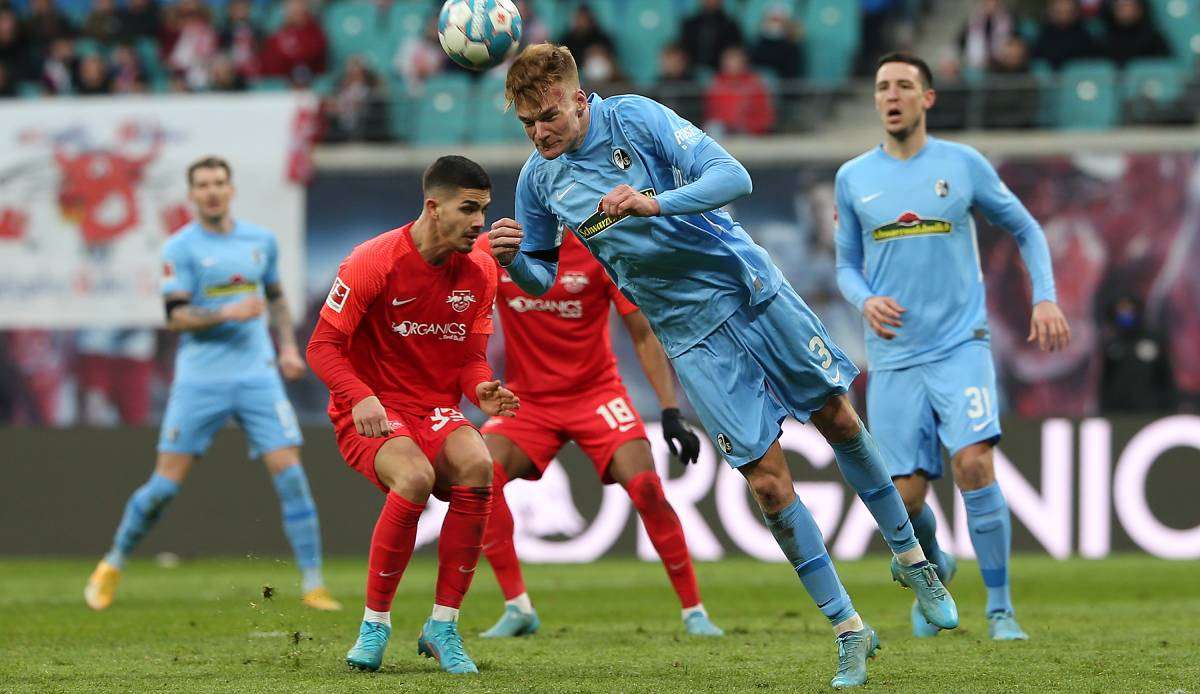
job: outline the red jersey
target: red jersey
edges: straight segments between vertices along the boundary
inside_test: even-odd
[[[640,310],[622,294],[585,246],[571,234],[565,234],[559,253],[558,275],[553,286],[542,296],[534,297],[521,290],[504,269],[498,266],[497,306],[504,335],[506,385],[519,395],[572,395],[619,381],[616,359],[612,349],[609,330],[609,305],[614,303],[621,316]],[[487,237],[481,236],[475,249],[490,253]]]
[[[436,407],[457,407],[463,394],[460,379],[468,365],[471,337],[491,335],[496,281],[495,263],[487,253],[474,248],[469,254],[452,253],[442,265],[430,265],[418,252],[411,237],[412,223],[360,244],[340,265],[337,277],[319,316],[349,338],[344,350],[354,374],[371,393],[331,391],[330,416],[349,412],[357,401],[373,392],[387,408],[423,416]]]

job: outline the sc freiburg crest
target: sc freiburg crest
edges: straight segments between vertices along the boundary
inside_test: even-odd
[[[613,150],[612,157],[612,161],[619,169],[624,170],[629,169],[632,163],[631,156],[623,149],[617,148]]]

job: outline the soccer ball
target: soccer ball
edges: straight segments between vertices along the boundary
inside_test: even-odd
[[[518,51],[522,30],[522,20],[512,0],[447,0],[442,7],[439,17],[438,29],[441,46],[450,58],[459,65],[472,70],[485,70],[503,62]]]

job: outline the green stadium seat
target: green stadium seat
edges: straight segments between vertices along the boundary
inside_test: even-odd
[[[469,135],[473,144],[487,144],[518,143],[527,141],[523,127],[511,109],[505,112],[504,83],[503,76],[495,77],[487,76],[477,84],[472,102],[473,110],[471,121],[473,125]]]
[[[614,33],[619,61],[622,71],[637,86],[646,86],[653,84],[657,80],[659,56],[664,46],[677,39],[679,27],[672,0],[642,0],[632,4],[627,13],[624,27]]]
[[[137,55],[148,78],[152,80],[158,77],[165,75],[166,71],[160,57],[157,39],[150,37],[140,37],[134,47]]]
[[[803,23],[806,28],[805,48],[809,80],[817,86],[836,87],[844,83],[849,77],[858,51],[860,35],[860,7],[857,0],[809,0],[804,14]]]
[[[1109,61],[1081,60],[1067,63],[1061,71],[1057,97],[1057,126],[1066,129],[1101,129],[1110,128],[1117,124],[1119,109],[1117,89],[1117,70]]]
[[[332,57],[335,65],[339,66],[350,55],[372,51],[386,33],[377,27],[377,9],[374,3],[363,0],[345,0],[328,7],[324,14],[323,25],[328,38]]]
[[[1190,69],[1200,57],[1200,0],[1160,0],[1155,3],[1154,14],[1157,24],[1171,46],[1174,54],[1182,66]]]
[[[559,40],[566,30],[572,13],[575,6],[574,2],[558,0],[533,0],[530,4],[539,21],[545,26],[549,34],[550,40]]]
[[[397,45],[403,38],[421,34],[428,18],[436,8],[426,0],[397,0],[389,12],[387,26],[388,33],[393,43]]]
[[[1142,122],[1154,119],[1155,115],[1171,108],[1184,94],[1188,73],[1180,67],[1177,62],[1167,59],[1139,59],[1131,62],[1125,67],[1121,93],[1133,121]]]
[[[424,86],[424,91],[416,107],[415,120],[411,141],[417,145],[445,145],[462,143],[466,138],[470,121],[471,81],[465,74],[449,73],[430,79]]]
[[[34,99],[44,97],[44,92],[41,83],[34,81],[20,81],[17,85],[17,92],[20,97]]]
[[[103,44],[94,39],[86,38],[77,38],[74,43],[75,52],[77,56],[82,57],[93,55],[99,55],[104,56],[107,52]]]
[[[280,77],[269,77],[257,79],[249,83],[249,87],[250,91],[259,92],[284,92],[290,90],[290,83],[288,79]]]

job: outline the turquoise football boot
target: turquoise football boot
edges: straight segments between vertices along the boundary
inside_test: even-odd
[[[725,635],[725,632],[711,621],[707,614],[700,612],[695,612],[690,614],[684,619],[684,623],[686,631],[689,635],[711,637],[720,637]]]
[[[361,626],[359,636],[355,644],[346,654],[346,661],[349,666],[362,670],[375,671],[380,669],[391,632],[390,626],[380,623],[363,621]]]
[[[444,671],[451,674],[475,674],[479,672],[475,664],[466,653],[455,621],[440,621],[430,618],[425,622],[418,640],[417,654],[436,659]]]
[[[507,605],[503,614],[496,624],[488,630],[479,635],[483,638],[499,638],[518,637],[532,635],[540,628],[540,621],[535,610],[527,614],[513,605]]]
[[[989,636],[993,640],[1003,641],[1020,640],[1028,640],[1029,636],[1023,631],[1015,619],[1013,612],[1009,610],[997,610],[987,614]]]
[[[867,660],[873,657],[881,647],[876,631],[867,625],[862,630],[844,633],[836,639],[838,647],[838,671],[830,683],[833,688],[838,689],[860,686],[867,682]]]
[[[893,555],[891,565],[892,578],[904,587],[912,589],[916,595],[920,610],[929,623],[942,629],[952,629],[957,627],[959,622],[956,604],[938,576],[935,566],[929,561],[920,566],[901,566]]]
[[[914,600],[910,613],[913,635],[918,638],[928,638],[935,637],[940,630],[926,619],[919,606],[919,601]],[[942,552],[943,561],[935,565],[935,570],[944,586],[950,584],[957,572],[957,563],[954,557],[948,553]]]

